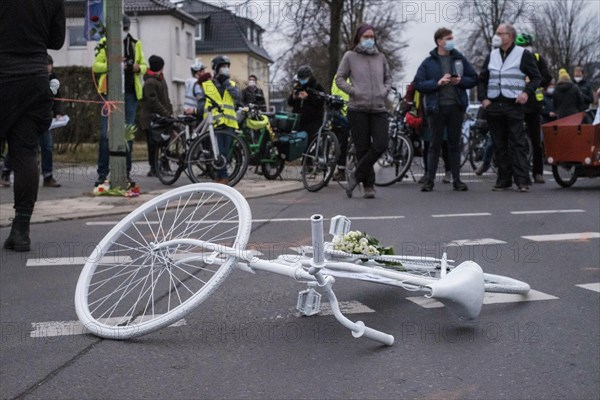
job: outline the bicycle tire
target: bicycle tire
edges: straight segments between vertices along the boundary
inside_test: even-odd
[[[194,140],[190,148],[187,164],[187,174],[194,183],[210,182],[216,180],[216,174],[220,164],[226,164],[228,185],[233,187],[243,178],[247,170],[249,162],[249,151],[246,143],[233,133],[225,131],[217,132],[216,135],[224,135],[229,138],[230,144],[226,155],[221,155],[221,160],[216,160],[213,153],[209,134],[207,131]]]
[[[374,165],[375,177],[375,185],[380,186],[389,186],[403,179],[410,168],[414,155],[414,150],[411,140],[405,135],[399,134],[394,137],[390,137],[387,149],[377,161]]]
[[[339,155],[340,147],[336,135],[332,132],[326,131],[321,133],[320,138],[317,136],[312,140],[303,156],[301,174],[304,188],[309,191],[314,192],[319,191],[328,184],[334,172]]]
[[[244,251],[251,229],[251,213],[248,203],[239,192],[224,185],[216,184],[193,184],[174,189],[143,204],[124,218],[111,229],[95,248],[79,276],[75,294],[75,307],[79,319],[85,327],[97,336],[114,339],[124,339],[144,335],[176,322],[195,308],[215,290],[229,273],[236,259],[232,256],[221,255],[217,263],[205,262],[206,258],[178,262],[187,255],[197,254],[200,249],[205,255],[207,250],[187,244],[174,244],[159,250],[156,245],[169,240],[191,238],[203,240],[215,245],[225,245]]]
[[[156,175],[161,183],[165,185],[171,185],[177,181],[185,168],[186,151],[186,147],[184,131],[179,133],[164,144],[160,144],[156,149],[155,166]]]
[[[471,166],[473,170],[477,170],[483,161],[486,143],[488,138],[487,135],[474,135],[470,138],[469,145],[469,161]]]
[[[274,180],[278,178],[281,174],[284,168],[285,160],[279,156],[276,148],[271,141],[266,141],[262,150],[262,154],[264,158],[262,159],[260,167],[261,167],[261,171],[264,177],[269,180]]]
[[[577,171],[577,167],[573,165],[552,165],[552,173],[555,180],[561,187],[566,188],[571,186],[577,181],[578,177]]]
[[[462,168],[465,164],[469,158],[469,137],[468,135],[463,133],[460,137],[460,168]]]

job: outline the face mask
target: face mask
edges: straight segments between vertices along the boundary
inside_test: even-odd
[[[454,41],[450,40],[449,40],[445,42],[444,49],[449,52],[453,50],[455,46],[454,43]]]
[[[574,77],[574,81],[578,83],[582,81],[583,79],[583,77]]]
[[[548,88],[547,91],[548,94],[551,95],[554,93],[555,89],[552,87],[553,88]]]
[[[223,67],[219,70],[219,74],[226,77],[229,77],[230,72],[229,67]]]
[[[492,45],[494,48],[498,48],[501,46],[502,42],[502,38],[499,36],[498,35],[494,35],[492,39]]]
[[[373,48],[375,44],[375,40],[373,39],[361,39],[361,46],[366,49],[371,49]]]
[[[248,84],[248,86],[256,86],[256,82],[254,81],[249,81]]]
[[[299,83],[302,85],[306,85],[308,83],[309,79],[299,79]]]

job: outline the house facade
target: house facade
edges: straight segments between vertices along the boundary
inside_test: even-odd
[[[195,58],[195,40],[196,26],[198,22],[195,18],[166,0],[123,0],[123,11],[131,18],[130,34],[134,37],[142,41],[144,54],[147,60],[153,54],[161,56],[165,61],[164,77],[169,87],[169,95],[175,111],[182,111],[184,99],[184,81],[191,76],[190,67]],[[98,42],[93,41],[87,42],[84,36],[84,20],[86,1],[80,0],[67,0],[66,4],[67,22],[67,33],[64,47],[57,51],[48,51],[54,60],[55,66],[66,66],[71,65],[92,66],[94,59],[94,49]],[[90,85],[94,84],[90,77]]]

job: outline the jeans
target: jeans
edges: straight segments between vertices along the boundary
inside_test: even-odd
[[[99,180],[105,180],[109,173],[109,162],[110,156],[109,152],[108,131],[108,116],[101,116],[101,125],[99,143],[98,163],[97,170]],[[125,122],[127,125],[134,124],[135,120],[138,101],[135,93],[125,93]],[[132,168],[131,150],[132,152],[133,141],[127,141],[126,168],[128,178]]]
[[[232,143],[232,137],[228,135],[223,135],[219,133],[222,131],[226,131],[231,133],[235,135],[235,130],[231,128],[220,128],[215,130],[215,135],[217,140],[219,151],[221,155],[227,157],[230,153]],[[225,167],[221,168],[216,171],[216,179],[223,179],[228,178],[227,164]]]
[[[434,183],[437,170],[440,153],[445,132],[447,133],[448,153],[448,159],[454,182],[460,182],[460,143],[461,131],[464,113],[462,108],[458,105],[450,106],[439,106],[439,111],[428,116],[429,127],[431,131],[432,138],[428,154],[428,179]]]
[[[357,164],[355,176],[357,182],[362,182],[365,188],[373,188],[375,181],[375,174],[373,166],[388,147],[388,114],[385,112],[372,113],[360,111],[348,110],[348,117],[351,127],[351,133],[355,145]]]

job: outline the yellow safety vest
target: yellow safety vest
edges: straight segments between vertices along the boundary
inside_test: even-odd
[[[345,92],[340,89],[339,88],[336,83],[336,79],[337,75],[335,75],[332,84],[331,90],[331,94],[334,95],[341,97],[346,103],[346,104],[341,111],[342,115],[345,116],[347,115],[347,103],[349,99],[349,95]],[[349,84],[350,82],[350,77],[346,80]]]
[[[206,99],[204,111],[204,118],[207,117],[209,109],[212,105],[211,99],[218,103],[224,111],[222,115],[217,109],[213,109],[212,112],[215,126],[221,125],[225,125],[234,129],[239,129],[235,107],[235,101],[229,92],[226,89],[222,98],[213,81],[209,80],[202,83],[203,89],[206,95]],[[230,81],[232,86],[236,85],[234,81]]]
[[[536,99],[538,102],[542,102],[544,99],[543,89],[542,87],[538,87],[535,92],[536,98]],[[539,53],[534,53],[536,60],[539,62],[540,57]]]
[[[420,100],[421,102],[420,96],[421,98],[421,94],[419,91],[415,90],[414,92],[413,101],[415,108],[418,112],[420,105]]]

